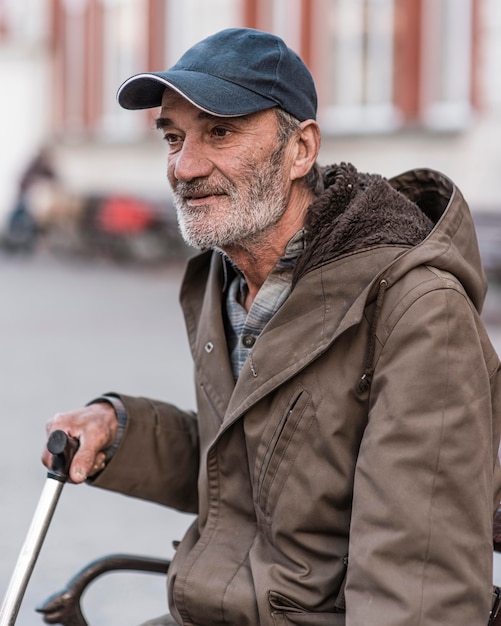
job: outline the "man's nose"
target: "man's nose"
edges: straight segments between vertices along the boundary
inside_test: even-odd
[[[186,182],[198,178],[202,178],[207,176],[211,173],[212,165],[205,152],[202,142],[190,139],[186,137],[183,142],[182,148],[178,151],[174,157],[173,170],[173,174],[176,180]]]

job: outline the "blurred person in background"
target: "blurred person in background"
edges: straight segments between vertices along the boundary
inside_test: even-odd
[[[162,108],[157,124],[167,144],[167,175],[176,199],[179,226],[186,242],[202,251],[189,261],[180,294],[195,367],[197,414],[161,401],[114,392],[99,396],[83,408],[58,414],[48,422],[48,432],[61,428],[81,441],[71,467],[71,479],[198,514],[181,542],[168,572],[169,614],[148,624],[180,624],[392,626],[426,625],[485,626],[489,617],[492,587],[492,522],[499,500],[500,364],[479,315],[487,287],[469,209],[457,186],[439,172],[421,169],[390,178],[360,172],[348,162],[322,167],[316,162],[320,145],[316,91],[312,77],[300,58],[275,35],[248,29],[223,30],[192,47],[169,71],[134,75],[119,88],[118,101],[126,109]]]
[[[20,178],[17,196],[14,206],[8,218],[3,240],[7,248],[14,251],[32,252],[36,244],[36,240],[47,214],[50,212],[54,194],[58,184],[58,179],[50,151],[47,147],[43,147],[28,164]]]

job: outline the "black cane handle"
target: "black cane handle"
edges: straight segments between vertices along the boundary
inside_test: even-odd
[[[48,439],[47,446],[48,451],[53,455],[51,467],[48,472],[48,476],[63,483],[67,481],[69,473],[69,469],[74,455],[80,443],[77,439],[70,436],[65,432],[61,430],[55,430],[50,435]]]

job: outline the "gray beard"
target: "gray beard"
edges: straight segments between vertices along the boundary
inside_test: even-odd
[[[254,247],[263,240],[271,228],[276,225],[286,210],[286,199],[283,188],[282,174],[283,148],[273,153],[269,161],[256,170],[255,164],[249,164],[247,170],[250,174],[240,187],[245,186],[243,190],[228,180],[213,184],[204,179],[177,183],[174,192],[174,198],[179,228],[183,238],[188,245],[201,249],[237,246],[245,248]],[[229,198],[230,204],[225,210],[213,215],[211,207],[202,205],[190,209],[184,198],[197,193],[205,195],[214,194],[224,194]]]

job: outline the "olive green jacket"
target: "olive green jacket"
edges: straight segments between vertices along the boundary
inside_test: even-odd
[[[181,624],[252,626],[304,625],[361,626],[486,626],[490,607],[493,511],[499,500],[497,459],[501,414],[500,364],[479,316],[486,287],[470,213],[458,189],[444,175],[428,170],[412,171],[389,181],[359,173],[347,164],[325,169],[326,192],[312,205],[307,224],[307,247],[297,266],[292,293],[258,338],[235,386],[225,341],[223,312],[224,266],[220,253],[205,252],[190,261],[180,295],[194,362],[198,409],[197,417],[160,401],[122,396],[128,413],[127,429],[118,451],[94,484],[198,514],[178,549],[169,576],[170,612]]]

